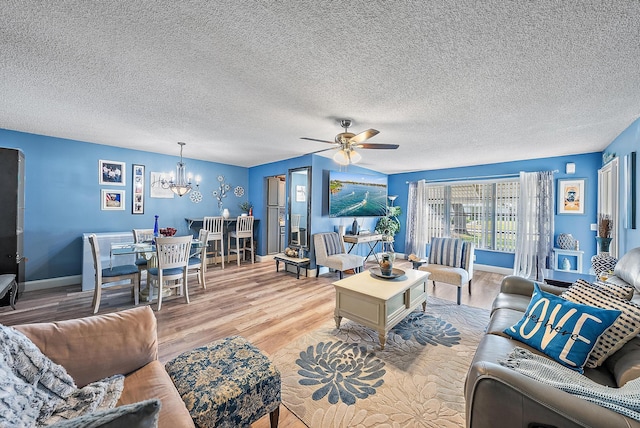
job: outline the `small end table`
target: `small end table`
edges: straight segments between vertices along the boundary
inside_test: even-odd
[[[285,264],[285,272],[286,270],[286,265],[291,265],[296,266],[297,274],[297,279],[301,278],[300,277],[300,268],[305,266],[305,276],[309,277],[308,276],[308,268],[310,264],[310,258],[299,258],[286,256],[286,255],[281,253],[274,256],[274,260],[276,261],[276,271],[279,272],[279,263],[282,262]]]
[[[422,265],[428,261],[424,259],[419,259],[421,260],[410,260],[412,264],[412,268],[415,270],[419,270],[417,269]]]

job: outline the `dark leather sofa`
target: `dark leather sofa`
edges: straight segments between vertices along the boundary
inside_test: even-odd
[[[467,376],[465,388],[467,427],[479,428],[521,427],[525,428],[545,427],[571,428],[576,427],[640,427],[640,422],[537,381],[500,365],[498,361],[504,359],[517,345],[539,355],[543,354],[507,336],[503,331],[521,319],[529,303],[533,289],[533,282],[519,277],[509,276],[503,279],[500,292],[494,301],[486,333],[479,345]],[[585,376],[600,384],[616,387],[640,376],[640,337],[635,337],[605,361],[603,365],[594,369],[585,368]],[[613,281],[623,281],[635,286],[634,303],[640,301],[640,247],[628,252],[617,264]],[[544,284],[539,284],[544,291],[559,294],[565,289]]]

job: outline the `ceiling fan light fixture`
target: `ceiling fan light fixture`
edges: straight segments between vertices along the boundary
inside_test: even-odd
[[[354,164],[360,161],[362,157],[359,153],[354,150],[349,150],[341,149],[335,153],[332,159],[337,163],[344,166],[351,164]]]

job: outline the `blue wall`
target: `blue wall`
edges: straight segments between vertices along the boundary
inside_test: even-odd
[[[464,179],[468,177],[474,177],[517,174],[521,171],[532,172],[532,171],[559,170],[554,175],[557,190],[557,179],[569,178],[573,179],[586,178],[586,202],[584,215],[556,215],[554,219],[555,223],[555,238],[561,233],[571,233],[580,243],[580,248],[585,252],[583,261],[584,267],[588,266],[591,256],[596,253],[595,231],[590,231],[590,224],[596,222],[597,198],[597,170],[601,165],[601,153],[596,153],[575,155],[466,167],[396,174],[389,177],[389,193],[398,195],[394,205],[403,207],[400,219],[402,226],[400,231],[396,238],[395,251],[404,253],[406,233],[405,229],[408,191],[407,181],[453,179]],[[512,268],[514,259],[513,254],[482,250],[476,250],[476,263],[508,268]],[[576,173],[571,175],[565,174],[565,164],[573,161],[576,165]]]
[[[28,281],[81,274],[82,232],[128,231],[133,228],[152,228],[155,213],[160,216],[160,227],[176,227],[179,234],[195,233],[188,229],[184,218],[219,214],[217,202],[211,193],[218,187],[217,176],[221,174],[232,188],[223,204],[234,216],[240,214],[239,203],[248,200],[253,203],[255,217],[262,220],[258,225],[258,254],[266,254],[266,176],[285,175],[290,168],[312,166],[311,215],[311,234],[335,230],[341,225],[350,228],[353,218],[329,218],[328,213],[328,172],[339,168],[331,159],[315,155],[307,155],[279,162],[247,168],[189,159],[189,145],[185,147],[187,171],[202,177],[200,189],[204,200],[197,205],[188,198],[158,199],[149,197],[150,172],[170,172],[175,170],[179,149],[176,144],[176,156],[172,156],[0,129],[0,146],[21,149],[26,156],[25,203],[25,233],[26,277]],[[400,195],[394,204],[402,207],[401,228],[395,243],[396,252],[404,252],[408,181],[472,177],[503,174],[516,174],[520,171],[559,170],[554,178],[586,178],[586,211],[584,215],[555,215],[556,233],[570,233],[578,240],[585,253],[584,266],[596,251],[595,234],[589,227],[596,219],[597,169],[601,167],[601,153],[577,155],[467,167],[389,175],[389,194]],[[132,179],[131,167],[133,163],[146,165],[145,215],[131,215]],[[126,186],[99,186],[98,181],[98,163],[99,159],[126,162]],[[607,150],[621,157],[640,147],[640,118],[614,139]],[[100,190],[110,188],[126,190],[126,206],[124,211],[101,211],[100,206]],[[477,263],[512,268],[514,255],[490,251],[478,251]],[[640,245],[640,229],[622,231],[621,248],[622,252]],[[358,219],[362,228],[374,230],[377,218]],[[576,175],[564,174],[566,162],[576,162]],[[377,175],[384,174],[351,165],[349,171]],[[237,198],[232,191],[237,186],[244,187],[245,195]],[[360,254],[367,254],[364,247],[359,249]],[[287,182],[287,195],[291,192]]]
[[[612,142],[604,151],[610,153],[615,153],[620,160],[620,175],[621,183],[620,188],[619,201],[623,201],[624,186],[622,185],[624,156],[629,155],[630,152],[636,151],[636,207],[639,208],[640,192],[640,118],[638,118],[616,138]],[[638,213],[636,219],[637,229],[624,228],[620,228],[620,255],[636,247],[640,247],[640,219]],[[625,214],[621,212],[621,219]]]
[[[5,130],[0,130],[0,147],[21,149],[25,155],[26,170],[25,185],[25,217],[24,240],[27,281],[81,274],[82,254],[82,234],[91,232],[128,231],[134,228],[153,228],[155,214],[159,215],[159,227],[175,227],[180,235],[194,232],[187,229],[186,217],[200,217],[219,214],[217,203],[211,192],[218,187],[217,176],[221,175],[233,186],[224,203],[233,215],[240,215],[239,203],[247,199],[246,195],[240,198],[233,195],[233,188],[240,186],[248,191],[248,172],[246,168],[184,158],[188,171],[202,178],[200,189],[204,200],[198,204],[191,202],[188,195],[182,198],[166,199],[149,198],[150,172],[174,172],[179,156],[179,148],[176,143],[176,157],[109,146]],[[132,163],[146,165],[145,210],[144,215],[133,215],[131,210],[132,192]],[[122,162],[126,162],[126,186],[115,186],[99,185],[98,163],[100,159]],[[101,211],[101,189],[125,189],[125,211]],[[184,148],[185,155],[189,156],[189,145]]]
[[[280,175],[288,176],[288,170],[290,169],[308,166],[312,166],[311,189],[311,236],[316,233],[337,230],[337,226],[344,225],[348,230],[354,218],[330,218],[328,214],[328,174],[330,170],[338,170],[338,165],[331,159],[315,155],[307,155],[300,157],[249,168],[249,177],[250,199],[254,205],[254,215],[260,218],[266,218],[266,201],[267,187],[266,178],[271,176]],[[266,254],[266,227],[261,224],[258,231],[258,254]],[[384,176],[384,174],[352,165],[348,167],[350,172],[360,172],[371,175]],[[377,218],[358,218],[360,225],[365,228],[374,229]],[[286,187],[287,198],[291,193],[291,184],[287,180]],[[314,261],[313,244],[313,238],[311,238],[310,247],[311,252],[310,257]],[[366,250],[362,247],[356,251],[366,256]]]

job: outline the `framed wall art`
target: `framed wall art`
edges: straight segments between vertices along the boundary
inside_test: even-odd
[[[174,193],[168,187],[168,185],[163,184],[165,174],[161,172],[150,172],[150,198],[174,198]]]
[[[126,183],[126,175],[125,171],[126,163],[122,162],[105,160],[99,160],[99,185],[113,185],[124,186]]]
[[[296,185],[296,202],[305,202],[306,200],[306,189],[304,185]]]
[[[133,164],[132,167],[133,174],[132,193],[133,197],[132,206],[132,214],[144,214],[144,198],[145,165]]]
[[[585,214],[585,185],[586,179],[558,179],[558,205],[557,214]]]
[[[103,189],[101,191],[101,210],[125,210],[125,190]]]

